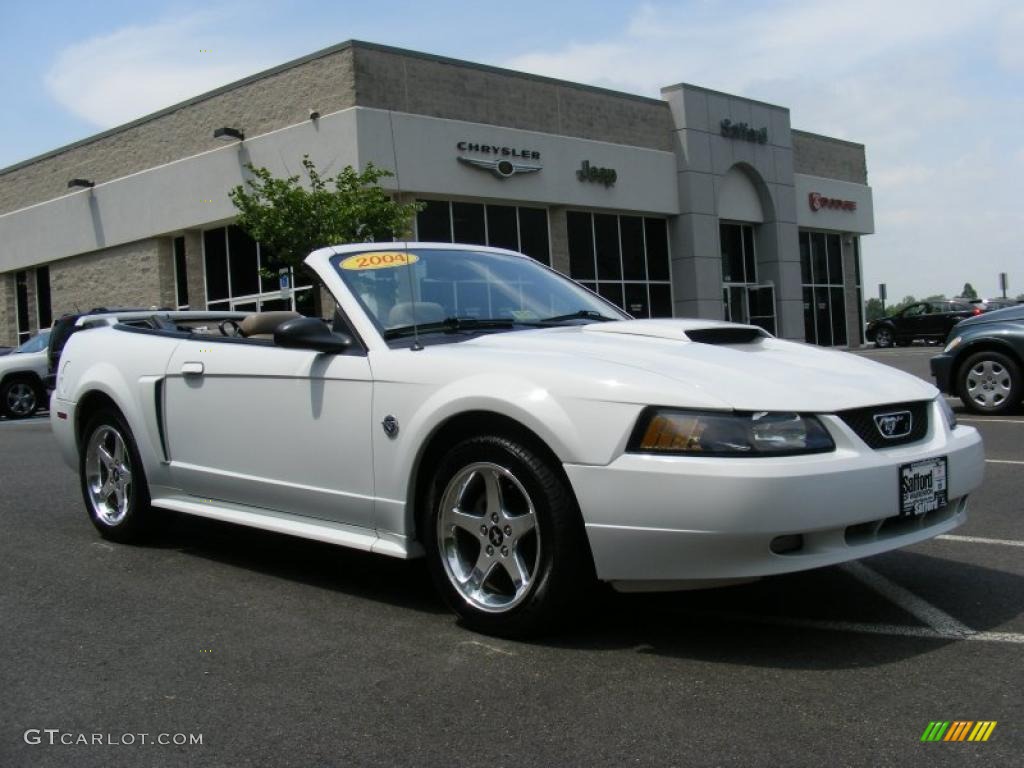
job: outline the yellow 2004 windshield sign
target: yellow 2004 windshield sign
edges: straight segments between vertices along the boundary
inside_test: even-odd
[[[404,266],[418,262],[418,256],[412,253],[380,251],[374,252],[361,253],[346,258],[340,264],[341,269],[353,271],[384,269]]]

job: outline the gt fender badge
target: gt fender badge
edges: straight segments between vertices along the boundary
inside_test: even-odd
[[[382,422],[382,426],[385,433],[389,438],[395,438],[399,432],[399,424],[396,418],[392,415],[387,415]]]

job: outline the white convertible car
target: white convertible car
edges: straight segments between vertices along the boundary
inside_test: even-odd
[[[387,243],[321,249],[306,259],[339,305],[332,323],[285,313],[227,314],[162,312],[76,333],[64,350],[51,409],[53,428],[67,462],[79,472],[86,509],[102,536],[122,542],[141,535],[158,507],[404,558],[425,556],[438,589],[468,626],[491,633],[521,634],[544,628],[596,578],[624,590],[665,590],[717,585],[833,564],[909,545],[949,531],[964,523],[968,496],[982,481],[984,458],[977,430],[959,425],[938,390],[921,380],[856,356],[776,339],[759,328],[698,319],[635,320],[559,274],[518,253],[474,246]]]

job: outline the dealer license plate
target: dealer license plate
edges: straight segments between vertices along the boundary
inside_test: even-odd
[[[947,457],[939,457],[902,465],[899,470],[900,482],[900,516],[917,516],[944,507],[947,502]]]

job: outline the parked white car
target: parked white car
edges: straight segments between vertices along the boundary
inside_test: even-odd
[[[15,349],[0,358],[0,415],[13,419],[21,419],[30,417],[46,404],[46,389],[44,383],[48,370],[47,346],[49,338],[49,330],[45,330],[32,337]]]
[[[285,313],[239,314],[155,313],[149,328],[121,324],[75,333],[64,350],[52,406],[52,426],[65,458],[80,474],[86,509],[103,537],[125,541],[141,534],[157,507],[325,541],[401,558],[425,556],[438,589],[469,626],[488,632],[519,635],[549,626],[595,577],[623,590],[663,590],[707,586],[829,565],[906,546],[955,529],[966,517],[968,495],[983,481],[983,447],[976,429],[960,425],[936,389],[924,381],[854,355],[778,340],[756,327],[693,319],[633,320],[599,297],[522,254],[474,246],[391,243],[325,248],[306,259],[339,304],[333,324]]]

